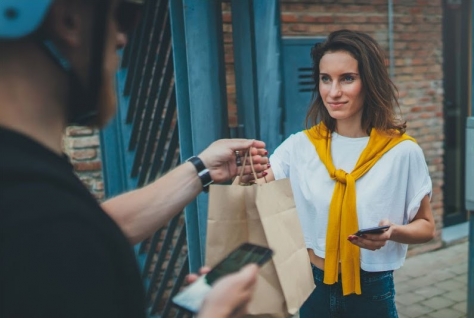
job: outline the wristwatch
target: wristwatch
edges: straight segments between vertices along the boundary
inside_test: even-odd
[[[207,193],[209,190],[209,185],[213,183],[214,182],[211,177],[209,169],[207,169],[202,161],[199,157],[195,156],[191,156],[190,158],[185,161],[193,164],[198,174],[198,176],[201,182],[203,187],[203,191]]]

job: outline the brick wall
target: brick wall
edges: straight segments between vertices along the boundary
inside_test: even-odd
[[[428,244],[414,246],[410,254],[432,249],[441,246],[441,229],[443,225],[443,150],[444,133],[443,128],[443,86],[442,55],[443,51],[442,42],[442,8],[441,1],[406,1],[395,1],[394,11],[395,75],[395,82],[398,86],[400,94],[400,103],[404,117],[408,122],[408,133],[415,137],[422,148],[426,158],[433,184],[433,193],[431,205],[435,217],[437,229],[437,238]]]
[[[235,81],[234,66],[234,62],[232,38],[232,28],[231,26],[232,18],[230,10],[230,3],[226,1],[222,3],[222,9],[223,13],[222,17],[223,21],[223,27],[224,49],[226,68],[226,78],[227,94],[228,112],[229,126],[233,127],[237,126],[237,118],[236,95]]]
[[[99,201],[104,199],[104,191],[101,160],[100,153],[100,145],[98,131],[89,128],[74,126],[67,128],[63,143],[64,147],[64,151],[68,154],[76,172],[79,177]]]

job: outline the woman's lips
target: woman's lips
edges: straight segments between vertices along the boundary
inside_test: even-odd
[[[343,106],[343,105],[347,103],[345,102],[329,102],[327,103],[331,106],[329,107],[335,108],[339,108]]]

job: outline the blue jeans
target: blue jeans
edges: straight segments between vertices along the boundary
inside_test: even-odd
[[[341,278],[339,274],[339,281],[332,285],[323,284],[324,272],[311,264],[316,288],[302,306],[300,310],[300,318],[307,318],[352,317],[393,318],[397,318],[398,315],[395,303],[395,292],[393,278],[393,271],[373,272],[368,272],[361,270],[361,295],[352,294],[347,296],[343,296]]]

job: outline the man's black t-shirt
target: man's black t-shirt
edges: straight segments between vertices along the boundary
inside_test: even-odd
[[[144,292],[131,246],[119,228],[101,208],[99,204],[73,172],[73,168],[66,157],[61,157],[25,136],[0,128],[0,317],[144,317]]]

